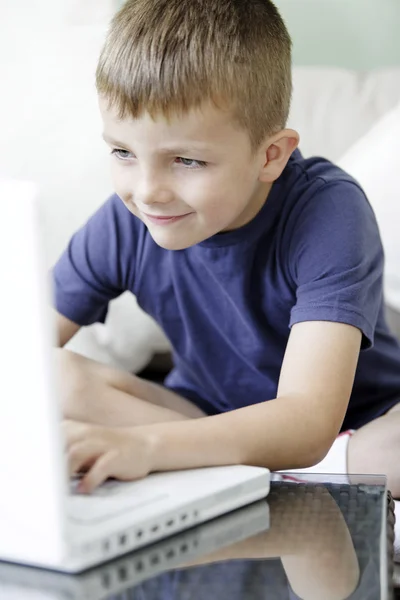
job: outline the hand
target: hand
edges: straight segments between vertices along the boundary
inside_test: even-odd
[[[71,420],[65,420],[62,425],[65,438],[70,476],[77,473],[84,471],[85,473],[78,486],[78,492],[89,493],[108,478],[112,477],[126,481],[139,479],[145,477],[151,470],[151,450],[150,439],[138,428],[115,428],[99,426]]]

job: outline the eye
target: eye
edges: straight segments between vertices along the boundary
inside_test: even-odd
[[[128,151],[120,149],[113,149],[111,152],[111,154],[115,156],[120,160],[126,160],[132,157],[132,154]]]
[[[181,164],[189,169],[197,169],[205,167],[207,164],[206,162],[182,157],[178,157],[175,159],[181,163],[179,164]]]

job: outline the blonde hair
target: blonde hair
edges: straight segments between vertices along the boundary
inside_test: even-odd
[[[271,0],[128,0],[112,21],[97,67],[96,82],[98,93],[116,108],[120,118],[138,118],[145,110],[153,117],[160,112],[168,118],[173,113],[183,114],[191,109],[200,107],[205,101],[211,101],[219,108],[228,107],[239,125],[248,131],[253,149],[257,148],[265,138],[285,127],[289,112],[292,88],[291,69],[291,40],[284,23]]]

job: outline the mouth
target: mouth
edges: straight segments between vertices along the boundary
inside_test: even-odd
[[[183,215],[173,216],[159,216],[151,215],[144,213],[143,213],[147,220],[154,224],[161,225],[168,225],[182,220],[192,214],[193,213],[188,213]]]

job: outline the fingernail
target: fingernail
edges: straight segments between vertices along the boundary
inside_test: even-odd
[[[84,494],[85,492],[85,486],[83,482],[83,480],[81,480],[78,484],[76,490],[79,493]]]

